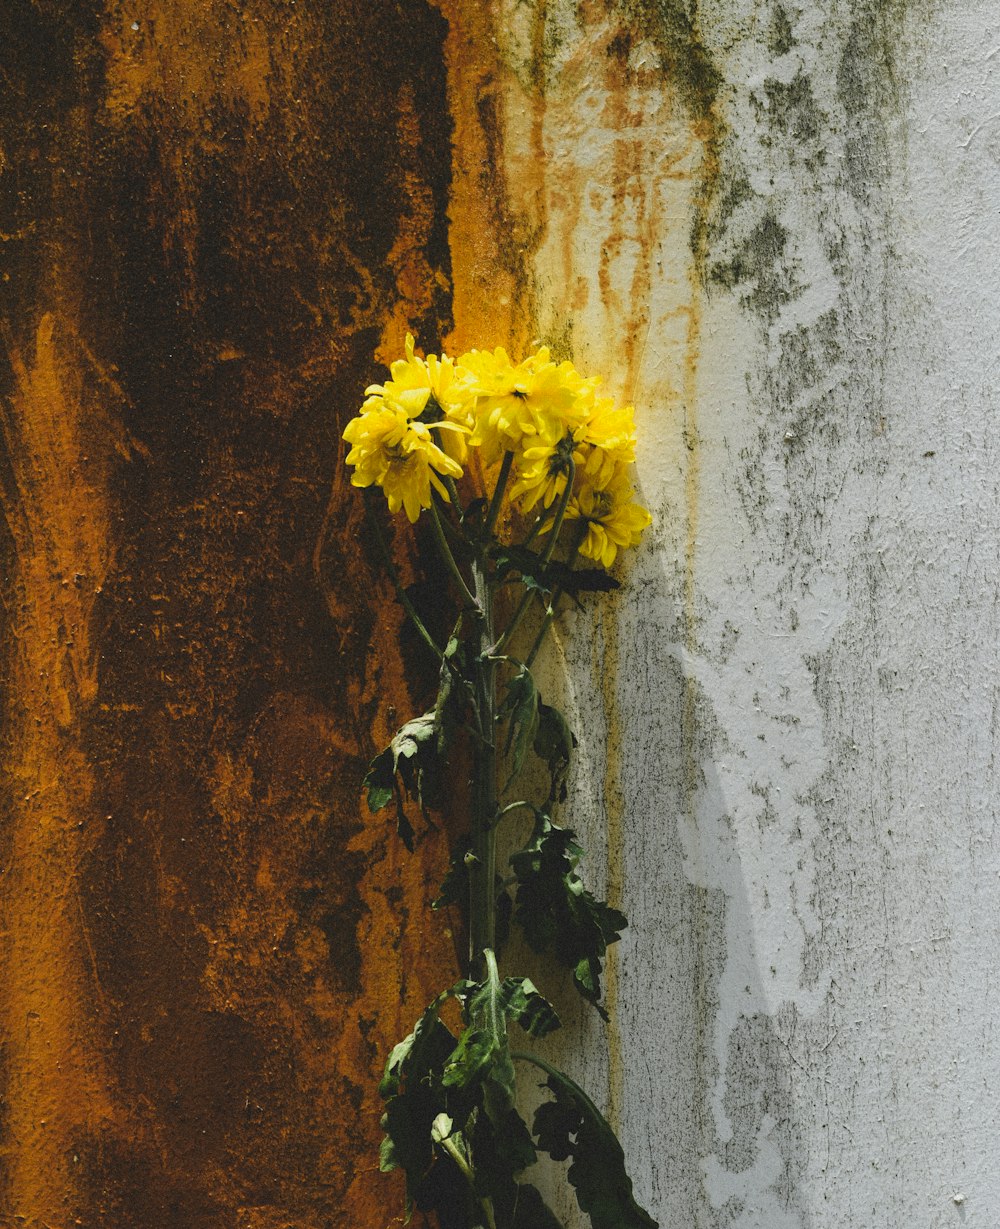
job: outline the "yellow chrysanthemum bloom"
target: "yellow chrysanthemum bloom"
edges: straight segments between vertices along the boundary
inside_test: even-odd
[[[569,427],[552,419],[531,443],[524,446],[518,456],[518,477],[511,491],[511,498],[521,500],[523,510],[528,511],[540,501],[548,508],[564,492],[572,456],[578,484],[601,488],[607,487],[619,470],[635,460],[635,427],[632,407],[617,408],[611,398],[592,399],[584,397],[579,422]]]
[[[579,547],[580,554],[609,568],[614,563],[618,550],[637,545],[643,531],[652,522],[649,512],[633,501],[634,490],[625,472],[619,471],[608,486],[600,489],[585,484],[570,499],[566,512],[566,520],[584,520],[587,525],[587,531]]]
[[[445,420],[457,424],[466,430],[442,432],[439,445],[459,464],[464,464],[467,456],[466,434],[472,427],[476,398],[471,376],[446,355],[439,357],[433,354],[423,358],[416,355],[414,338],[408,332],[405,343],[405,358],[393,362],[390,367],[391,379],[383,385],[371,385],[365,394],[380,396],[403,409],[411,419],[424,415],[432,398]]]
[[[431,507],[432,487],[447,501],[449,493],[438,475],[460,478],[462,466],[437,445],[428,424],[412,419],[399,403],[390,401],[379,395],[371,395],[365,402],[360,415],[349,422],[342,436],[352,447],[346,458],[347,463],[356,467],[350,481],[357,487],[380,486],[386,495],[391,513],[397,513],[403,507],[410,522],[416,522],[422,509]],[[445,421],[436,426],[446,435],[463,431],[461,426]]]
[[[551,423],[566,425],[575,422],[583,406],[583,394],[596,386],[597,379],[584,380],[568,360],[557,364],[551,360],[549,350],[544,347],[517,365],[513,364],[503,347],[490,351],[473,350],[459,358],[458,365],[471,375],[473,389],[477,395],[475,422],[469,444],[480,448],[485,464],[494,464],[506,451],[517,452]]]

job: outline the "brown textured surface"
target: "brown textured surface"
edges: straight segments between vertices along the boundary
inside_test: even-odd
[[[3,746],[0,1224],[258,1228],[386,1225],[398,1210],[398,1184],[375,1173],[378,1107],[372,1080],[384,1052],[452,969],[444,919],[429,919],[423,904],[443,857],[442,839],[426,841],[411,859],[359,807],[358,774],[400,708],[421,702],[432,675],[413,643],[403,670],[397,608],[365,551],[359,499],[340,478],[339,432],[362,387],[379,373],[374,355],[412,326],[432,335],[450,328],[446,202],[451,169],[441,14],[426,5],[390,3],[154,0],[145,6],[16,0],[5,6],[0,188],[3,456]]]
[[[454,970],[447,922],[425,909],[446,857],[444,836],[426,839],[412,858],[360,806],[358,782],[368,757],[433,688],[433,666],[406,630],[369,544],[362,503],[343,477],[341,427],[409,327],[426,343],[530,345],[537,325],[530,266],[547,232],[550,203],[574,216],[573,188],[544,179],[547,32],[544,5],[535,10],[523,62],[504,43],[504,19],[474,0],[147,0],[9,0],[0,19],[0,357],[2,552],[3,816],[0,834],[0,1225],[146,1227],[153,1229],[376,1229],[398,1219],[400,1184],[376,1173],[379,1107],[373,1084],[385,1052]],[[654,19],[642,5],[615,20],[662,27],[664,53],[679,57],[673,7]],[[629,128],[630,112],[613,110],[620,37],[600,56],[612,127]],[[513,163],[507,126],[524,96],[527,134]],[[642,321],[622,339],[632,383]],[[642,166],[616,163],[607,173],[622,185],[641,177]],[[401,527],[394,548],[409,572],[412,536]],[[435,582],[426,585],[430,620],[438,616]]]

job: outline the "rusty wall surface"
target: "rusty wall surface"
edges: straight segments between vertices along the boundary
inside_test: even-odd
[[[377,1175],[378,1106],[372,1077],[388,1048],[453,968],[445,921],[425,922],[427,892],[440,873],[443,837],[407,858],[360,810],[358,779],[395,713],[421,700],[434,674],[412,643],[401,658],[398,610],[366,546],[359,501],[342,480],[339,433],[362,388],[381,372],[375,354],[408,327],[437,337],[452,325],[447,210],[452,173],[443,15],[427,4],[157,1],[147,5],[16,1],[4,6],[0,175],[3,575],[2,897],[0,901],[0,1224],[259,1228],[387,1224],[398,1202],[398,1185]]]
[[[989,942],[1000,916],[995,857],[997,437],[992,421],[997,199],[995,18],[985,0],[965,0],[948,14],[930,0],[406,0],[7,0],[0,21],[0,280],[2,800],[0,831],[0,1225],[171,1229],[377,1229],[398,1218],[399,1184],[375,1172],[380,1056],[453,969],[449,920],[425,912],[446,855],[444,833],[407,855],[363,813],[356,784],[371,751],[432,686],[433,669],[401,627],[358,500],[343,480],[340,429],[409,328],[426,346],[550,342],[636,403],[641,435],[638,476],[657,525],[596,630],[569,616],[549,668],[585,732],[572,803],[601,877],[634,922],[610,969],[611,1043],[593,1018],[573,1021],[587,1079],[621,1125],[640,1194],[664,1224],[747,1229],[860,1229],[995,1223],[996,1051]],[[413,542],[400,530],[393,549],[415,580]]]

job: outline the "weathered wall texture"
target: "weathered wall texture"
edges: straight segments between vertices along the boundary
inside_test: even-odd
[[[999,1199],[995,956],[1000,908],[994,829],[999,550],[996,405],[1000,28],[987,2],[648,0],[147,0],[9,0],[0,19],[0,344],[3,716],[0,863],[0,1225],[174,1229],[376,1229],[394,1219],[399,1186],[376,1175],[374,1074],[386,1047],[450,972],[448,919],[423,920],[444,856],[444,835],[408,856],[361,812],[356,784],[366,757],[433,681],[372,558],[361,505],[343,482],[339,433],[361,390],[411,327],[427,345],[549,341],[636,402],[642,437],[638,477],[657,524],[594,635],[568,618],[559,644],[586,733],[573,815],[634,925],[612,967],[613,1036],[581,1018],[589,1078],[620,1123],[639,1190],[666,1228],[831,1229],[995,1224]]]

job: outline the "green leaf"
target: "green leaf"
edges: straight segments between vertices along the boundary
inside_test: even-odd
[[[544,593],[549,592],[552,586],[545,583],[544,578],[546,566],[540,555],[523,546],[507,545],[498,547],[492,552],[496,567],[497,580],[502,579],[514,572],[519,573],[526,587]]]
[[[439,675],[439,686],[434,709],[436,732],[436,750],[440,763],[444,762],[456,729],[463,724],[473,692],[467,678],[466,644],[461,638],[464,615],[460,615],[445,649]]]
[[[471,838],[466,835],[455,847],[451,857],[448,870],[435,898],[431,903],[431,908],[436,911],[451,906],[467,909],[469,902],[469,883],[468,860],[472,853]]]
[[[394,764],[391,747],[381,752],[371,761],[362,786],[368,790],[367,803],[370,811],[374,813],[389,804],[395,796]]]
[[[560,1020],[553,1007],[537,990],[529,979],[512,977],[504,980],[501,986],[500,997],[503,1012],[508,1020],[515,1021],[532,1037],[543,1037],[560,1027]]]
[[[400,790],[400,782],[408,795],[417,799],[426,818],[428,806],[436,804],[439,786],[438,724],[436,710],[432,710],[402,725],[388,746],[371,761],[362,786],[368,790],[368,808],[373,814],[395,799],[397,810],[397,831],[409,851],[413,851],[414,831],[405,812]]]
[[[432,1131],[435,1120],[446,1111],[446,1094],[440,1084],[440,1071],[455,1045],[455,1037],[439,1018],[440,1009],[448,998],[466,993],[469,983],[460,982],[441,994],[428,1006],[409,1035],[394,1047],[386,1063],[378,1091],[386,1104],[381,1124],[385,1134],[380,1150],[380,1168],[384,1173],[399,1168],[405,1171],[408,1211],[414,1202],[420,1202],[435,1160]]]
[[[504,700],[498,711],[498,716],[509,718],[508,732],[504,754],[509,754],[513,747],[512,776],[516,777],[520,771],[528,748],[532,745],[537,727],[539,698],[534,679],[529,669],[517,661],[517,671],[510,680]]]
[[[502,1157],[504,1166],[511,1174],[519,1173],[536,1162],[537,1154],[531,1134],[516,1109],[512,1107],[492,1128],[494,1148]]]
[[[517,1175],[537,1161],[537,1152],[530,1132],[516,1110],[512,1109],[495,1125],[485,1114],[477,1117],[471,1152],[475,1162],[475,1189],[480,1198],[488,1198],[493,1205],[496,1225],[502,1229],[561,1229],[560,1223],[546,1207],[535,1187],[517,1182]]]
[[[518,1125],[510,1117],[514,1107],[515,1075],[507,1038],[507,1021],[517,1021],[530,1035],[543,1037],[559,1026],[559,1020],[551,1005],[526,977],[500,980],[493,952],[486,952],[487,974],[483,982],[467,987],[464,1013],[467,1026],[453,1052],[445,1062],[442,1086],[466,1090],[479,1086],[482,1090],[484,1108],[495,1133],[505,1134],[504,1151],[510,1151],[516,1141],[509,1132]],[[514,1166],[514,1172],[532,1162],[533,1156]]]
[[[579,1206],[590,1218],[593,1229],[658,1229],[657,1222],[635,1202],[631,1180],[626,1173],[624,1153],[613,1131],[598,1109],[578,1085],[563,1073],[554,1071],[546,1065],[548,1077],[545,1085],[555,1098],[538,1106],[533,1125],[538,1146],[557,1161],[572,1158],[567,1177],[575,1189]]]
[[[399,1093],[404,1080],[415,1073],[418,1080],[429,1072],[453,1046],[454,1038],[448,1029],[438,1020],[441,1008],[448,999],[464,993],[471,984],[463,981],[438,995],[426,1009],[409,1035],[394,1046],[386,1062],[382,1079],[379,1085],[380,1095],[384,1100]],[[442,1052],[442,1045],[449,1041],[448,1049]]]
[[[602,963],[609,945],[617,941],[628,922],[623,914],[597,899],[586,890],[575,869],[583,852],[572,831],[553,825],[548,816],[541,814],[528,845],[509,858],[517,880],[514,918],[534,951],[551,953],[559,963],[573,972],[574,982],[579,992],[605,1014],[600,1005]]]
[[[455,1049],[445,1064],[442,1082],[444,1086],[465,1089],[474,1084],[484,1084],[486,1111],[495,1122],[514,1105],[514,1070],[508,1047],[502,985],[492,952],[486,952],[487,975],[483,982],[471,986],[465,999],[464,1014],[467,1024]]]

